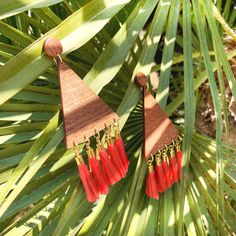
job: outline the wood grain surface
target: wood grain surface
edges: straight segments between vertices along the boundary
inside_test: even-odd
[[[70,67],[63,62],[62,64],[58,59],[59,78],[61,90],[62,108],[63,112],[65,129],[66,135],[66,144],[67,148],[71,148],[73,146],[73,142],[80,143],[84,141],[84,136],[89,137],[94,135],[94,130],[100,131],[100,130],[104,129],[105,125],[109,125],[113,123],[113,119],[119,120],[117,114],[110,109],[89,87]]]

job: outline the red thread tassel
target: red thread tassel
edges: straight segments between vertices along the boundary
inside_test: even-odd
[[[107,179],[109,185],[112,185],[119,181],[121,178],[121,177],[118,171],[113,164],[107,153],[105,149],[102,149],[98,151],[100,159],[101,164]]]
[[[100,192],[100,193],[105,194],[107,194],[109,191],[108,184],[104,174],[98,161],[95,154],[94,155],[94,151],[90,146],[90,141],[88,140],[86,140],[86,150],[89,162],[93,176]]]
[[[102,142],[101,144],[100,135],[97,131],[96,134],[95,133],[97,148],[100,159],[101,164],[105,174],[107,180],[109,185],[112,185],[119,181],[122,178],[118,170],[113,164],[111,159],[109,157],[106,150],[104,148]],[[110,142],[109,131],[108,129],[106,132],[106,138],[107,142]]]
[[[177,149],[176,155],[178,170],[178,180],[180,180],[181,176],[182,162],[182,152],[181,151]]]
[[[158,199],[159,199],[159,196],[157,186],[155,175],[153,168],[153,166],[152,165],[148,163],[148,173],[146,181],[146,195],[151,198]]]
[[[167,161],[167,157],[166,152],[163,152],[163,157],[162,166],[164,174],[165,184],[166,182],[166,187],[169,188],[172,186],[172,176],[170,170],[169,165]]]
[[[175,157],[173,156],[171,156],[169,160],[170,165],[170,169],[172,177],[172,179],[173,183],[174,183],[178,182],[179,178],[178,173],[178,168]]]
[[[108,184],[104,174],[93,150],[90,146],[90,142],[88,138],[87,140],[85,136],[85,141],[86,151],[88,156],[89,162],[89,164],[91,168],[94,179],[98,186],[99,192],[103,194],[107,194],[109,191]]]
[[[172,177],[173,184],[174,183],[178,182],[179,179],[178,174],[178,167],[174,154],[173,146],[172,148],[171,146],[170,151],[170,156],[169,161],[170,165],[170,169]]]
[[[98,199],[99,195],[99,191],[96,185],[95,181],[89,171],[86,165],[83,161],[83,159],[81,155],[79,155],[75,150],[76,157],[76,161],[78,166],[78,170],[80,177],[82,183],[85,191],[86,197],[89,202],[94,202]]]
[[[89,158],[89,164],[91,168],[92,173],[96,183],[97,183],[99,191],[103,194],[108,194],[109,190],[108,183],[108,181],[107,181],[103,171],[96,157],[97,156],[93,156],[95,157]]]
[[[164,173],[163,170],[160,157],[156,157],[155,176],[156,174],[157,188],[158,192],[164,192],[167,188],[165,181]]]
[[[124,169],[118,153],[118,151],[114,143],[110,144],[112,143],[108,144],[108,151],[113,164],[114,164],[115,168],[119,171],[119,173],[122,178],[126,176],[126,172],[125,169]]]
[[[119,173],[122,178],[126,176],[126,171],[122,163],[118,150],[116,146],[113,142],[111,136],[111,127],[106,127],[105,135],[106,139],[107,146],[109,155],[110,155],[111,160],[114,165],[116,169]],[[119,126],[115,125],[115,131],[117,137],[118,131],[118,127]]]
[[[82,164],[78,166],[78,170],[80,175],[80,177],[82,184],[83,184],[87,199],[90,202],[94,202],[98,199],[99,195],[99,191],[94,180],[89,171],[86,165],[87,164]]]
[[[117,149],[122,163],[122,168],[125,172],[126,173],[127,173],[129,164],[129,161],[126,154],[123,142],[121,137],[117,137],[119,138],[116,138],[115,143]]]

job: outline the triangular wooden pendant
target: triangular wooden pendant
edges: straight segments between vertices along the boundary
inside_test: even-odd
[[[62,44],[58,39],[52,38],[48,38],[44,43],[43,48],[46,55],[52,58],[57,62],[60,84],[60,88],[62,103],[62,108],[64,119],[64,123],[66,135],[66,146],[68,149],[74,146],[75,143],[79,143],[83,142],[85,137],[88,138],[94,134],[96,129],[97,133],[98,132],[105,128],[105,125],[108,126],[114,123],[114,120],[117,121],[118,117],[90,88],[69,66],[64,63],[61,57],[63,50]]]
[[[148,170],[146,181],[146,195],[151,198],[158,199],[159,197],[159,193],[166,191],[166,189],[170,188],[173,184],[178,182],[181,176],[182,160],[182,153],[180,149],[180,141],[179,130],[177,129],[158,104],[152,95],[147,89],[147,78],[142,72],[138,72],[136,76],[136,82],[141,89],[142,93],[143,103],[143,129],[144,137],[143,150],[143,154],[147,164]]]
[[[147,80],[146,76],[142,73],[138,73],[136,77],[136,81],[138,85],[142,88],[143,98],[143,105],[144,139],[144,145],[143,150],[144,158],[147,159],[150,155],[154,155],[158,150],[162,150],[165,146],[171,144],[173,140],[178,139],[179,131],[171,121],[156,101],[152,95],[147,89],[146,84],[147,84]]]
[[[62,108],[63,112],[65,129],[66,135],[66,144],[67,148],[73,147],[73,142],[80,143],[84,141],[84,136],[88,138],[94,134],[94,130],[99,131],[105,128],[105,124],[108,125],[113,124],[114,120],[118,120],[118,117],[115,112],[112,111],[89,87],[70,67],[63,62],[58,62],[60,86],[61,90]]]
[[[145,88],[144,93],[143,103],[144,109],[144,141],[145,139],[144,146],[144,157],[147,158],[152,154],[156,154],[157,150],[161,150],[167,145],[171,144],[173,140],[177,139],[179,135],[179,131],[167,116],[151,94]]]

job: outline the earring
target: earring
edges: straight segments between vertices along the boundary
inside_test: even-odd
[[[169,188],[175,183],[179,181],[181,174],[182,157],[182,153],[180,149],[180,140],[179,131],[167,116],[160,106],[159,106],[154,98],[147,88],[147,77],[143,73],[139,72],[136,76],[135,81],[140,88],[142,92],[143,110],[143,128],[144,138],[143,151],[143,155],[147,163],[148,169],[148,173],[146,181],[146,193],[149,197],[153,198],[158,199],[159,197],[158,193],[164,192],[165,190]],[[153,163],[155,163],[155,168],[153,168]]]
[[[89,202],[94,202],[99,198],[99,194],[107,194],[109,191],[109,186],[114,184],[126,176],[129,163],[121,137],[118,125],[118,116],[111,108],[106,105],[102,99],[97,96],[89,87],[62,59],[63,48],[60,41],[54,38],[50,38],[45,41],[43,47],[46,55],[54,59],[57,65],[60,84],[60,89],[62,104],[62,109],[64,121],[66,145],[67,149],[73,148],[75,153],[75,158],[77,163],[81,181],[84,187],[85,193]],[[78,143],[85,143],[85,148],[90,168],[89,170],[81,154],[77,150]],[[95,152],[91,145],[90,139],[95,138],[96,142],[97,152]],[[105,131],[106,143],[102,143],[99,132],[102,132]]]

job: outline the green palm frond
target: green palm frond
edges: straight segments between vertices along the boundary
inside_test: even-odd
[[[235,41],[236,12],[233,0],[222,1],[198,0],[92,0],[88,1],[78,0],[0,1],[0,168],[0,235],[186,235],[233,235],[236,231],[235,221],[236,217],[236,147],[222,140],[222,132],[229,132],[227,104],[225,97],[225,84],[229,85],[232,95],[236,101],[236,83],[231,66],[235,63],[236,49],[226,53],[222,39],[224,35],[229,35]],[[63,58],[84,80],[120,117],[120,126],[128,155],[131,162],[127,176],[111,188],[108,196],[103,196],[94,204],[87,203],[79,178],[73,152],[65,148],[63,123],[61,113],[59,85],[56,66],[42,51],[42,45],[47,37],[55,37],[61,40],[63,47]],[[183,146],[183,172],[181,182],[162,194],[158,201],[148,198],[145,194],[146,165],[142,157],[142,107],[140,103],[140,92],[134,83],[134,76],[139,71],[158,74],[160,83],[158,89],[153,91],[155,97],[184,135]],[[202,92],[199,88],[208,80],[216,119],[216,140],[197,132],[195,125],[197,102]]]

